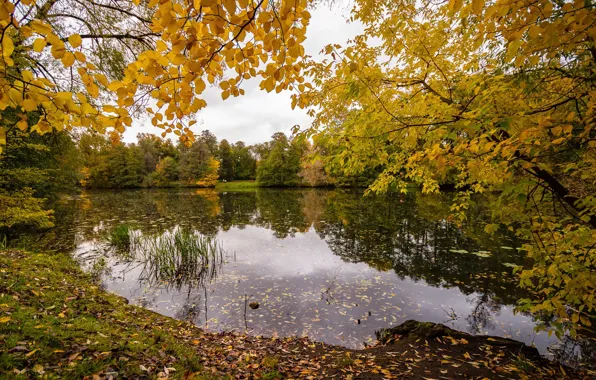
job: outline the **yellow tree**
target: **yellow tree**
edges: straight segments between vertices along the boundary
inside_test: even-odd
[[[217,184],[219,178],[219,174],[218,174],[220,166],[220,162],[212,157],[209,158],[208,167],[206,172],[204,176],[196,182],[196,186],[207,188],[215,187]]]
[[[439,192],[441,184],[450,183],[458,189],[458,200],[452,207],[453,215],[461,221],[475,193],[498,191],[500,195],[493,206],[494,222],[486,227],[487,232],[494,232],[499,226],[513,230],[526,242],[522,248],[534,261],[534,267],[521,273],[521,285],[539,289],[538,301],[521,300],[522,309],[555,316],[555,327],[567,322],[589,325],[595,313],[596,273],[596,166],[594,110],[596,105],[596,13],[591,1],[511,0],[453,0],[438,2],[407,0],[356,0],[351,18],[364,23],[365,31],[346,46],[327,45],[325,61],[311,63],[308,71],[317,89],[294,95],[293,106],[307,107],[316,120],[306,134],[328,151],[327,164],[349,175],[356,175],[371,167],[384,169],[369,190],[379,192],[396,189],[404,192],[407,182],[418,182],[426,193]]]
[[[293,82],[302,82],[305,31],[310,19],[306,0],[176,0],[172,1],[142,0],[0,0],[1,55],[0,70],[0,110],[11,109],[17,111],[17,120],[2,121],[0,129],[0,148],[4,142],[7,128],[44,132],[82,127],[102,132],[109,130],[121,132],[130,125],[135,112],[146,111],[150,114],[153,125],[164,129],[164,133],[175,132],[184,142],[193,139],[188,118],[207,105],[201,95],[209,84],[219,87],[223,98],[243,95],[242,82],[251,78],[261,78],[261,88],[268,91],[288,89]]]

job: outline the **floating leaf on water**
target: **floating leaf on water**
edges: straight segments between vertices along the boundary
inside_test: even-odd
[[[514,268],[518,266],[517,264],[511,263],[501,263],[505,266]]]
[[[491,256],[490,252],[486,251],[479,251],[477,252],[472,252],[471,254],[475,255],[479,257],[483,257],[484,258],[489,257]]]

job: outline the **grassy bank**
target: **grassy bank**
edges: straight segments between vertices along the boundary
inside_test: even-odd
[[[4,378],[92,378],[156,378],[160,377],[202,379],[246,378],[267,379],[304,378],[356,378],[374,379],[389,378],[478,378],[499,376],[519,378],[524,373],[536,378],[580,378],[568,370],[537,357],[534,350],[525,348],[519,343],[498,338],[474,337],[435,325],[412,322],[399,329],[389,330],[382,336],[385,344],[364,350],[351,350],[312,342],[298,338],[279,339],[261,338],[226,333],[218,334],[205,332],[189,323],[175,320],[129,304],[123,298],[105,292],[93,283],[90,276],[82,272],[74,261],[66,254],[1,251],[0,259],[0,376]]]
[[[258,182],[254,181],[231,181],[229,182],[218,182],[216,186],[217,191],[218,190],[232,190],[253,189],[259,187],[259,186]]]

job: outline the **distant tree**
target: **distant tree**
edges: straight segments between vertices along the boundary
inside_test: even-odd
[[[218,152],[219,162],[220,160],[219,175],[220,179],[230,181],[235,178],[235,166],[232,148],[226,139],[223,139],[219,144]]]
[[[217,151],[218,147],[217,137],[212,133],[208,130],[205,130],[201,132],[201,134],[196,138],[199,140],[204,144],[209,152],[213,155],[215,155]]]
[[[301,169],[298,174],[303,181],[311,186],[324,186],[328,185],[332,182],[329,177],[326,173],[324,164],[321,160],[317,159],[313,161],[308,159],[302,161],[301,165]]]
[[[110,187],[131,188],[142,186],[144,178],[147,173],[145,169],[145,164],[142,151],[135,143],[128,146],[119,142],[110,150],[107,159]]]
[[[258,143],[250,147],[250,150],[257,161],[262,161],[266,158],[269,153],[271,149],[271,143],[269,142],[265,142],[263,143]]]
[[[142,149],[136,144],[131,144],[126,147],[126,166],[125,187],[138,187],[142,185],[145,177],[148,173],[145,163],[145,158]]]
[[[78,148],[83,164],[83,174],[84,172],[83,183],[83,187],[111,187],[109,176],[108,161],[109,150],[112,148],[111,144],[104,135],[89,132],[85,132],[78,137]]]
[[[159,148],[162,143],[162,139],[152,134],[141,133],[137,135],[137,142],[140,149],[141,149],[144,161],[145,169],[148,173],[154,172],[161,155],[159,154],[161,153]]]
[[[244,180],[249,179],[255,179],[256,175],[256,159],[251,151],[251,148],[246,146],[244,142],[240,141],[232,145],[232,153],[234,165],[234,179]]]
[[[157,179],[160,184],[166,184],[170,182],[178,180],[178,170],[177,163],[174,158],[168,156],[160,160],[156,167],[156,171]]]
[[[207,168],[204,174],[196,183],[199,187],[215,187],[217,183],[219,178],[219,174],[220,162],[211,156],[207,165]]]
[[[300,160],[302,147],[297,143],[292,143],[284,133],[279,132],[272,135],[272,141],[269,143],[270,149],[262,159],[257,169],[257,181],[264,186],[290,186],[299,184],[300,180],[298,173],[300,169]]]
[[[189,148],[183,144],[179,144],[178,147],[180,151],[179,162],[178,166],[180,175],[180,179],[188,183],[193,183],[202,178],[208,173],[210,161],[217,154],[217,140],[215,136],[208,131],[203,131],[196,139],[194,143]]]

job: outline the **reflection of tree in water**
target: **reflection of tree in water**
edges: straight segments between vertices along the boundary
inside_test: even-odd
[[[299,232],[304,232],[308,230],[310,226],[302,210],[302,205],[300,201],[303,195],[302,191],[293,189],[280,191],[265,189],[256,193],[257,199],[257,214],[255,219],[255,223],[262,227],[268,228],[274,231],[274,235],[278,238],[285,238],[289,236],[293,236]]]
[[[520,291],[514,278],[505,274],[507,270],[501,263],[515,261],[515,251],[499,249],[502,243],[497,237],[490,245],[480,245],[477,241],[490,241],[486,235],[476,239],[465,235],[467,226],[462,229],[446,221],[449,210],[449,201],[444,199],[434,204],[424,201],[418,203],[416,194],[410,194],[400,202],[398,197],[357,197],[349,193],[334,192],[328,199],[322,225],[317,231],[321,237],[325,239],[333,253],[350,262],[364,262],[380,270],[393,269],[399,277],[422,280],[433,286],[458,287],[464,294],[481,293],[491,297],[498,296],[501,302],[514,303],[518,298]],[[452,252],[453,249],[475,252],[481,250],[492,250],[492,256],[484,258],[469,254]],[[432,210],[421,210],[421,205],[432,205]],[[443,205],[442,209],[436,205]]]
[[[582,365],[594,370],[596,370],[596,337],[593,333],[575,337],[563,336],[559,343],[549,348],[549,353],[555,361],[567,364],[567,365],[574,366]]]
[[[222,230],[227,231],[233,227],[239,228],[241,229],[248,225],[254,224],[254,220],[257,213],[257,198],[255,192],[239,192],[235,193],[226,193],[220,195],[220,200],[222,212],[219,217],[220,226]]]
[[[195,230],[206,236],[214,236],[218,231],[255,225],[272,230],[277,238],[284,238],[314,228],[327,243],[332,252],[348,262],[363,262],[380,270],[394,270],[398,276],[424,281],[433,286],[459,287],[465,294],[479,293],[499,297],[499,302],[514,303],[521,293],[514,279],[504,274],[509,272],[502,262],[519,262],[516,251],[499,249],[500,245],[512,245],[482,232],[486,212],[479,208],[472,210],[469,221],[461,229],[448,221],[450,199],[446,196],[421,196],[417,194],[362,197],[362,191],[325,190],[261,189],[254,191],[218,193],[212,190],[198,191],[190,189],[162,190],[129,190],[89,192],[86,196],[86,202],[69,203],[70,211],[62,209],[59,213],[66,223],[57,223],[57,229],[70,227],[71,234],[64,234],[72,245],[76,225],[77,239],[87,241],[102,238],[97,226],[107,229],[119,223],[132,223],[144,234],[163,233],[175,225]],[[473,251],[490,250],[493,256],[483,258],[468,254],[450,252],[451,249]],[[53,233],[54,240],[65,240]]]
[[[489,329],[492,330],[496,327],[493,319],[493,315],[500,316],[501,305],[487,294],[483,294],[472,298],[467,301],[471,303],[475,306],[466,318],[466,320],[469,326],[469,331],[474,334],[478,334]]]

